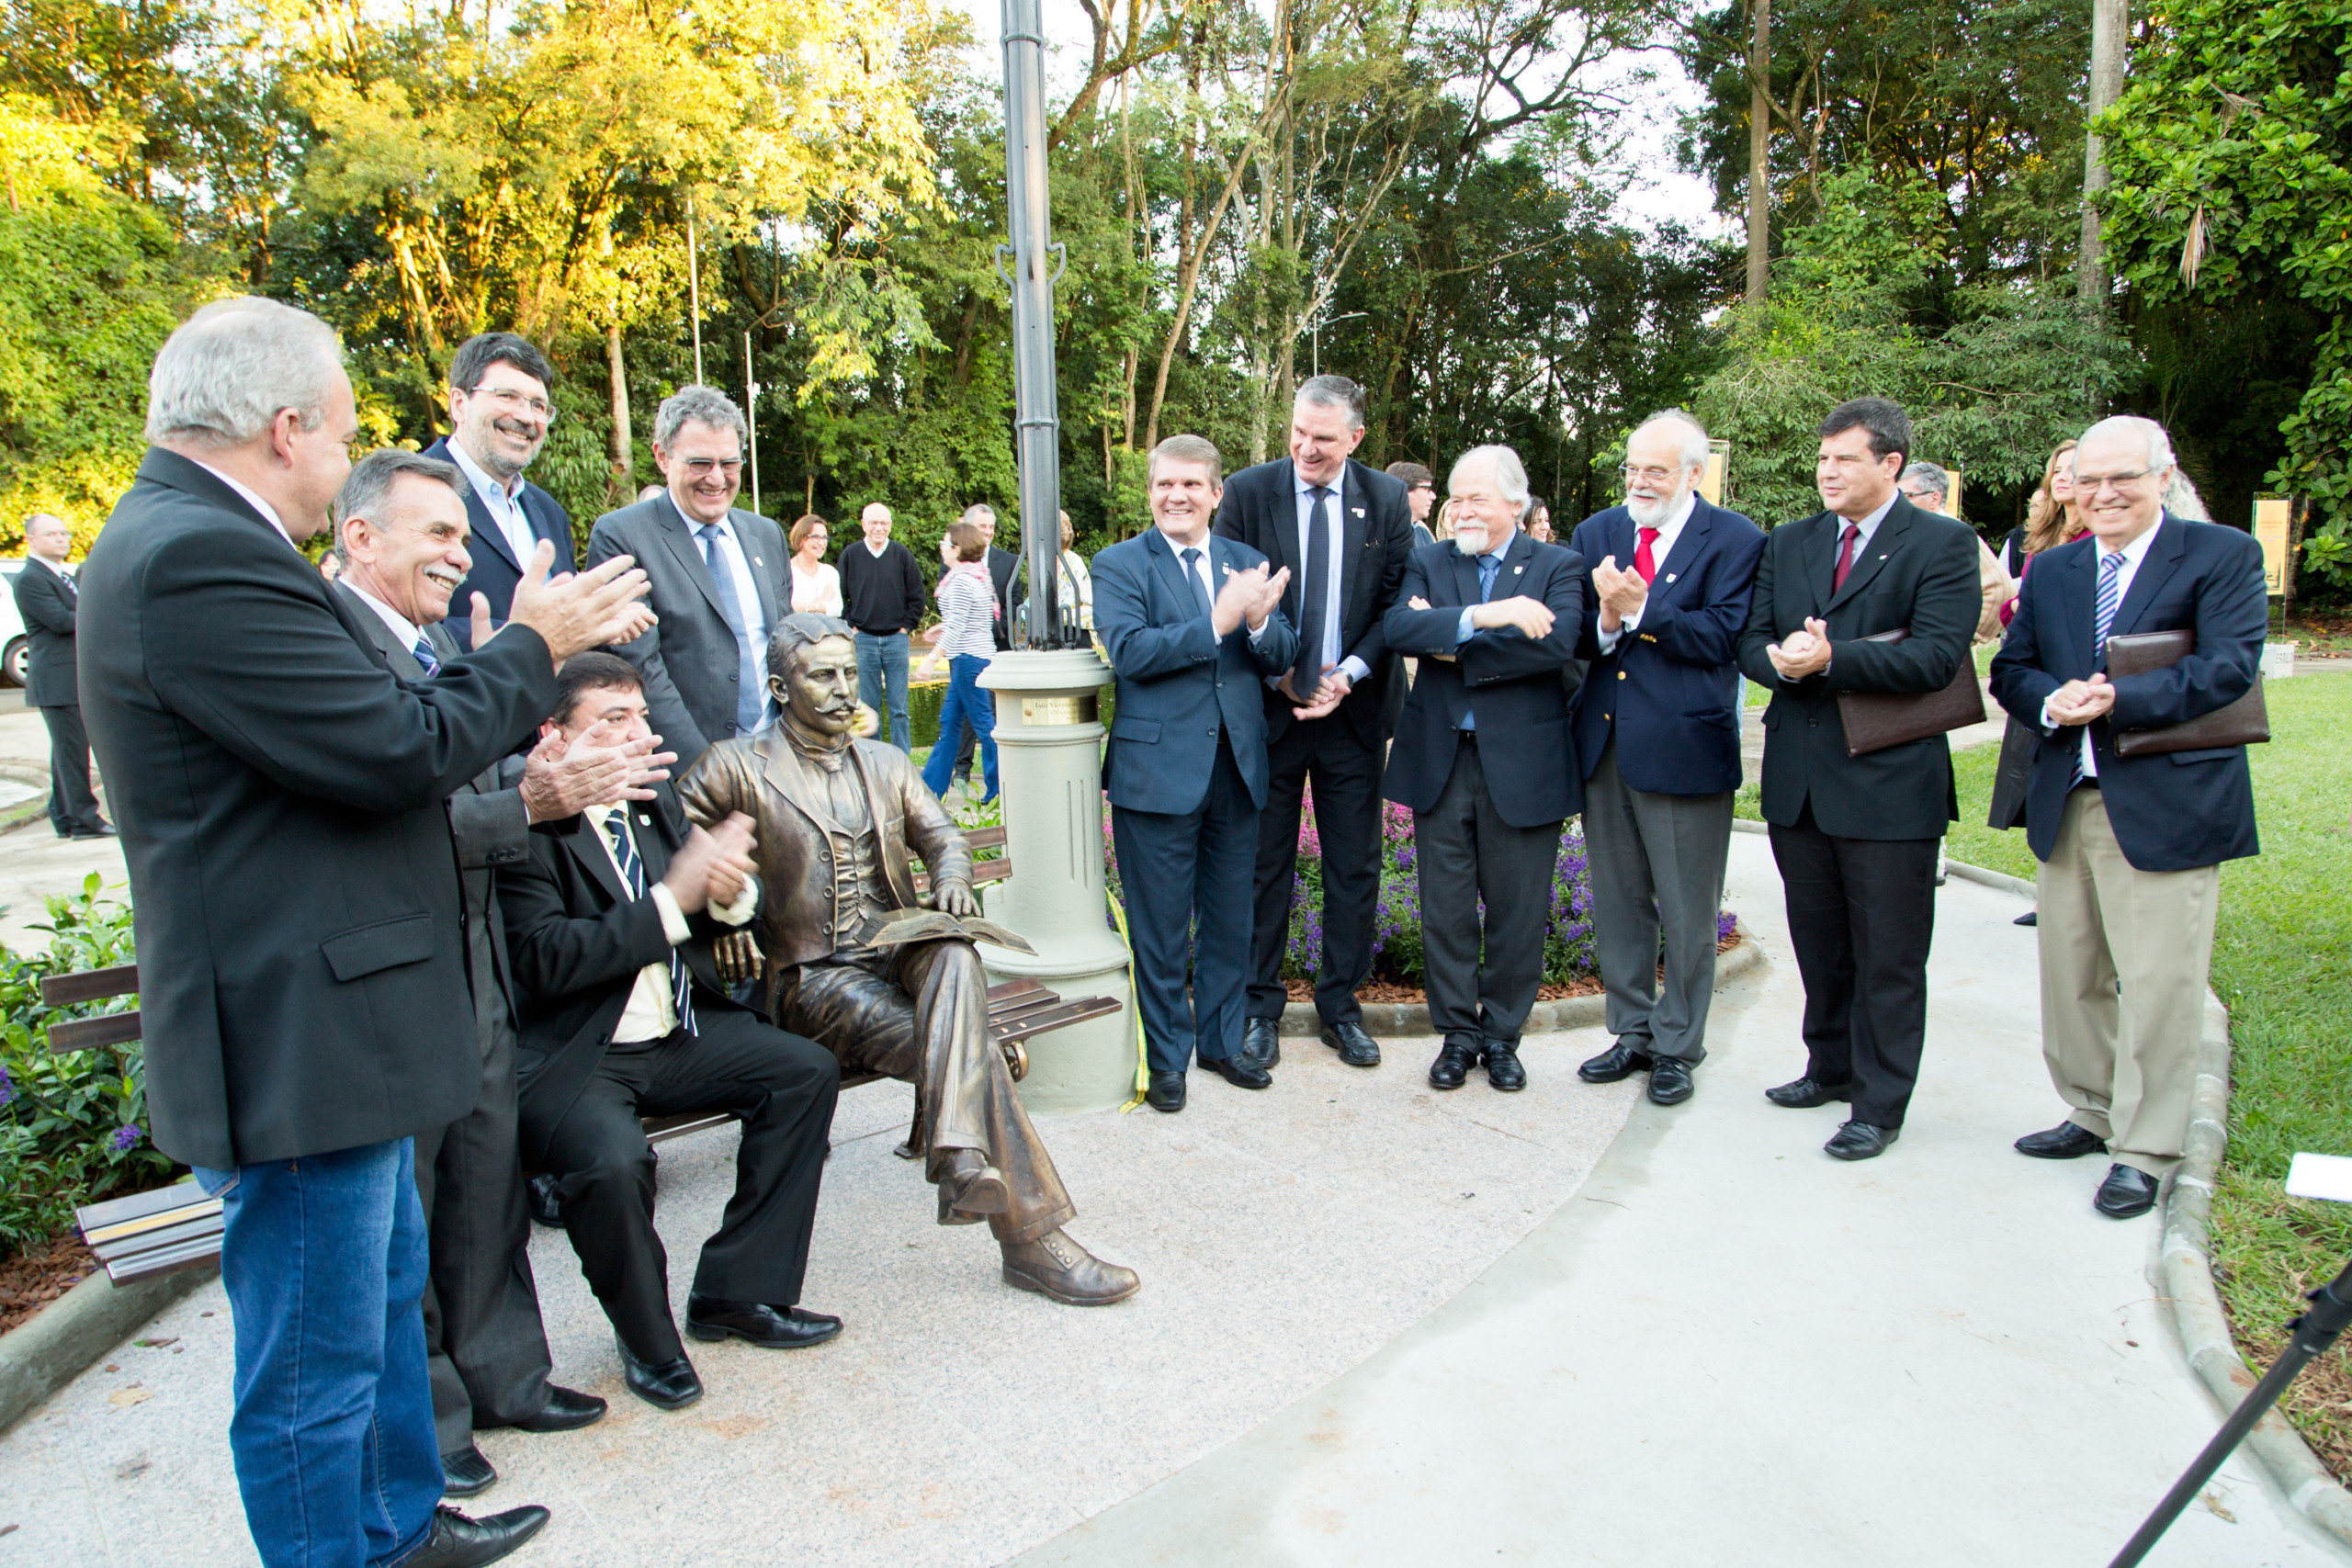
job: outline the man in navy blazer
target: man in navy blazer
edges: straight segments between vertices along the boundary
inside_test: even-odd
[[[1385,795],[1414,811],[1426,986],[1432,1022],[1444,1038],[1429,1079],[1437,1089],[1457,1089],[1482,1060],[1493,1088],[1510,1092],[1525,1087],[1516,1045],[1540,985],[1554,873],[1565,818],[1585,806],[1562,676],[1574,656],[1585,591],[1583,559],[1571,550],[1536,541],[1515,525],[1529,496],[1523,467],[1509,446],[1477,446],[1457,460],[1449,479],[1456,535],[1414,551],[1385,626],[1389,647],[1421,660],[1387,762]]]
[[[2075,447],[2076,491],[2091,536],[2039,556],[1991,674],[1994,696],[2038,738],[2028,793],[2027,832],[2037,860],[2042,1030],[2046,1065],[2071,1113],[2060,1126],[2017,1140],[2018,1150],[2037,1158],[2072,1158],[2105,1150],[2114,1158],[2094,1206],[2115,1219],[2147,1213],[2185,1142],[2215,922],[2219,863],[2259,852],[2247,757],[2244,745],[2119,757],[2117,732],[2181,724],[2234,703],[2256,684],[2267,622],[2260,547],[2245,532],[2167,514],[2161,500],[2177,465],[2163,427],[2143,418],[2118,417],[2091,426]],[[2171,667],[2112,679],[2105,672],[2110,637],[2183,629],[2194,632],[2194,649]]]
[[[1193,1056],[1239,1088],[1264,1089],[1272,1081],[1264,1067],[1241,1056],[1252,871],[1269,777],[1261,680],[1292,668],[1298,639],[1278,608],[1289,577],[1248,546],[1210,536],[1210,520],[1222,493],[1222,457],[1206,439],[1183,434],[1160,442],[1149,458],[1153,531],[1102,550],[1091,563],[1097,631],[1115,672],[1115,714],[1103,767],[1150,1068],[1148,1102],[1165,1113],[1183,1109],[1186,1068]]]
[[[471,647],[470,605],[477,592],[488,601],[493,628],[504,623],[516,584],[540,539],[552,544],[557,575],[576,569],[570,515],[551,495],[522,476],[546,442],[555,413],[551,401],[553,370],[540,350],[514,333],[479,333],[460,345],[451,363],[448,393],[455,434],[435,441],[422,455],[456,464],[469,481],[465,499],[474,547],[472,568],[451,599],[452,613],[443,626],[464,649]]]
[[[1591,566],[1594,588],[1582,616],[1577,652],[1591,667],[1574,705],[1573,728],[1586,782],[1585,843],[1591,876],[1596,948],[1614,1046],[1579,1067],[1585,1082],[1611,1083],[1646,1069],[1651,1100],[1670,1105],[1690,1098],[1712,998],[1719,911],[1740,767],[1737,648],[1765,536],[1747,517],[1713,505],[1696,492],[1710,452],[1705,430],[1679,410],[1655,415],[1630,436],[1623,470],[1630,500],[1579,525],[1571,546]],[[1665,975],[1662,995],[1657,975],[1662,936]]]

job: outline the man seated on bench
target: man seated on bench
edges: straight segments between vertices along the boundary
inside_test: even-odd
[[[859,683],[852,627],[835,618],[799,613],[779,622],[766,649],[770,687],[782,717],[764,734],[713,745],[678,786],[689,816],[708,824],[754,818],[759,867],[767,896],[759,942],[768,962],[770,1017],[829,1047],[843,1066],[915,1082],[924,1131],[922,1145],[942,1225],[989,1222],[1001,1249],[1004,1281],[1071,1305],[1106,1304],[1133,1295],[1140,1284],[1133,1270],[1097,1259],[1061,1230],[1077,1213],[1019,1099],[1001,1052],[987,1036],[987,979],[972,942],[956,934],[887,947],[862,945],[881,919],[918,906],[909,852],[920,853],[930,874],[933,906],[948,916],[976,916],[969,845],[897,748],[853,737]]]
[[[498,874],[519,1010],[522,1145],[525,1163],[555,1175],[559,1210],[587,1279],[615,1327],[628,1388],[656,1406],[677,1409],[703,1393],[670,1313],[665,1252],[654,1227],[654,1164],[641,1116],[724,1112],[742,1118],[736,1190],[718,1231],[704,1245],[687,1309],[686,1332],[701,1341],[737,1336],[766,1348],[814,1346],[839,1334],[841,1320],[798,1307],[840,1073],[831,1055],[808,1040],[775,1030],[729,998],[711,962],[710,937],[752,918],[759,895],[747,817],[692,828],[669,786],[656,784],[651,801],[594,807],[534,832],[526,863]],[[628,661],[603,652],[576,655],[560,671],[556,715],[542,730],[574,737],[598,722],[628,741],[650,732],[639,675]]]

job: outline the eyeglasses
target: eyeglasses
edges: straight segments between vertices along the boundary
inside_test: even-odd
[[[1639,467],[1625,465],[1620,468],[1621,475],[1629,482],[1636,479],[1645,479],[1655,484],[1664,482],[1679,473],[1679,469],[1650,466]]]
[[[2095,493],[2100,490],[2110,486],[2120,491],[2126,491],[2156,471],[2151,468],[2139,470],[2106,475],[2085,475],[2078,473],[2074,476],[2074,484],[2078,491]]]
[[[469,395],[486,396],[503,408],[519,412],[526,412],[545,423],[551,424],[557,416],[557,411],[544,400],[527,395],[514,389],[483,387],[479,385],[468,389]]]
[[[699,458],[681,459],[681,464],[689,478],[698,480],[707,478],[716,471],[731,478],[738,474],[743,466],[744,461],[741,457],[734,458]]]

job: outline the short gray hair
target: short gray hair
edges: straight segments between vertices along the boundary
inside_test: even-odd
[[[1148,483],[1155,477],[1158,463],[1163,459],[1204,465],[1211,475],[1213,485],[1222,488],[1223,474],[1221,452],[1207,438],[1193,434],[1179,434],[1163,438],[1153,449],[1148,458],[1147,477]]]
[[[1653,413],[1636,426],[1634,434],[1663,423],[1674,423],[1682,427],[1686,434],[1678,451],[1680,468],[1704,468],[1711,454],[1710,436],[1695,417],[1680,408],[1672,408]]]
[[[1501,498],[1515,507],[1523,508],[1530,498],[1529,483],[1522,463],[1513,449],[1501,444],[1476,446],[1461,455],[1449,471],[1448,491],[1453,491],[1457,486],[1465,468],[1479,464],[1491,464]]]
[[[1950,473],[1940,466],[1930,462],[1917,461],[1910,464],[1901,475],[1900,483],[1908,484],[1915,483],[1938,498],[1939,502],[1948,501],[1951,491]]]
[[[714,388],[696,384],[686,386],[662,401],[656,412],[652,440],[666,450],[673,446],[682,428],[689,423],[703,424],[717,430],[733,430],[740,441],[748,442],[748,424],[740,408],[725,393]]]
[[[960,515],[958,521],[984,527],[993,526],[998,520],[996,511],[987,503],[976,502],[967,507]]]
[[[463,500],[468,483],[457,465],[397,447],[385,447],[368,454],[356,464],[335,499],[332,551],[346,567],[351,560],[344,536],[345,524],[356,517],[381,525],[386,522],[393,489],[402,477],[414,477],[442,482]]]
[[[272,299],[242,296],[212,302],[199,310],[168,337],[151,368],[145,436],[150,444],[220,450],[242,446],[263,435],[282,411],[293,410],[304,432],[319,428],[343,363],[343,347],[335,330],[311,313]]]
[[[2078,439],[2078,447],[2098,439],[2117,438],[2128,434],[2138,438],[2145,444],[2149,467],[2153,470],[2177,467],[2177,459],[2165,429],[2155,421],[2134,415],[2119,415],[2099,421],[2086,429]]]
[[[1363,388],[1349,378],[1336,375],[1316,375],[1300,384],[1294,403],[1343,409],[1349,416],[1351,430],[1364,429],[1366,402]]]
[[[770,677],[786,677],[800,650],[833,637],[854,640],[854,629],[846,620],[813,613],[797,613],[781,618],[774,628],[766,649],[766,663]]]

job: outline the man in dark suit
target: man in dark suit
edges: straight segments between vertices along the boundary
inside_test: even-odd
[[[1349,1066],[1376,1066],[1380,1047],[1363,1029],[1355,990],[1370,975],[1380,862],[1381,765],[1391,664],[1382,617],[1396,602],[1411,547],[1411,514],[1404,484],[1350,457],[1364,433],[1363,390],[1344,377],[1317,375],[1301,385],[1290,416],[1290,457],[1244,469],[1228,482],[1215,526],[1220,536],[1245,543],[1290,575],[1283,612],[1300,637],[1293,666],[1264,682],[1271,789],[1258,827],[1247,1049],[1250,1061],[1270,1067],[1279,1060],[1279,1026],[1288,994],[1280,972],[1289,933],[1302,799],[1310,783],[1322,852],[1323,935],[1315,995],[1322,1038]]]
[[[2186,1140],[2214,931],[2220,863],[2259,852],[2246,752],[2243,745],[2121,757],[2114,750],[2119,732],[2183,723],[2227,706],[2255,685],[2267,623],[2260,547],[2245,532],[2171,516],[2161,501],[2177,466],[2166,433],[2151,420],[2120,416],[2091,426],[2074,452],[2077,502],[2086,508],[2091,536],[2037,556],[1991,676],[1996,698],[2038,738],[2028,795],[2027,830],[2037,859],[2042,1029],[2047,1066],[2071,1113],[2059,1126],[2018,1139],[2020,1153],[2056,1160],[2111,1150],[2113,1161],[2094,1204],[2119,1219],[2148,1212]],[[2167,668],[2110,679],[2106,670],[2109,637],[2186,629],[2194,633],[2192,651]]]
[[[511,972],[491,871],[524,860],[531,823],[570,818],[590,804],[623,795],[651,798],[631,780],[662,762],[598,731],[571,745],[549,736],[524,761],[506,758],[452,793],[447,805],[460,870],[469,976],[481,1055],[480,1100],[461,1120],[416,1135],[414,1162],[428,1229],[431,1278],[423,1304],[435,1424],[449,1496],[475,1495],[493,1483],[496,1472],[473,1441],[474,1430],[505,1426],[538,1433],[576,1429],[602,1416],[605,1401],[549,1383],[551,1365],[527,1255],[528,1224],[517,1143],[517,1089]],[[461,653],[445,625],[454,590],[470,568],[466,479],[454,466],[396,448],[381,448],[357,463],[338,501],[334,550],[343,566],[336,588],[366,608],[365,627],[390,672],[406,682],[427,681]],[[487,597],[474,605],[487,640]]]
[[[474,593],[486,598],[492,629],[505,621],[515,583],[542,540],[552,547],[556,572],[573,570],[574,550],[570,516],[553,496],[524,478],[524,472],[544,446],[556,413],[550,398],[555,375],[544,355],[526,339],[507,332],[478,333],[460,345],[451,362],[447,395],[455,432],[425,447],[422,455],[456,464],[467,479],[466,496],[474,564],[453,601],[457,615],[447,629],[461,648],[470,648],[473,632],[469,610]]]
[[[362,606],[332,589],[293,545],[325,527],[358,421],[334,330],[304,312],[266,299],[232,299],[206,306],[170,337],[151,373],[147,457],[89,556],[82,579],[80,693],[92,742],[118,805],[135,909],[153,1138],[223,1202],[222,1275],[235,1325],[237,1402],[229,1434],[249,1525],[266,1565],[401,1562],[408,1568],[450,1568],[501,1557],[545,1523],[537,1507],[475,1522],[437,1506],[443,1493],[419,1310],[428,1266],[411,1138],[463,1117],[479,1099],[482,1072],[466,975],[462,899],[446,798],[526,738],[553,700],[558,662],[635,628],[643,580],[624,562],[550,586],[543,553],[517,585],[507,631],[422,685],[396,681],[371,648]]]
[[[1957,807],[1948,743],[1941,734],[1850,757],[1837,696],[1840,692],[1928,694],[1946,687],[1967,658],[1981,606],[1975,534],[1964,525],[1917,509],[1895,487],[1913,444],[1909,418],[1885,399],[1860,399],[1838,406],[1822,423],[1815,482],[1828,510],[1771,531],[1760,558],[1737,660],[1746,676],[1769,689],[1761,805],[1784,886],[1792,939],[1807,995],[1803,1029],[1809,1058],[1804,1077],[1766,1092],[1775,1104],[1801,1109],[1849,1100],[1852,1114],[1824,1147],[1848,1161],[1876,1157],[1898,1136],[1919,1070],[1926,1011],[1925,969],[1932,934],[1937,846]],[[1908,634],[1899,642],[1862,640],[1896,629]]]
[[[689,386],[664,400],[656,414],[653,453],[668,485],[663,494],[597,518],[585,556],[591,566],[617,554],[629,554],[648,571],[657,626],[618,650],[640,671],[655,731],[686,767],[716,740],[759,731],[768,721],[764,665],[767,634],[789,602],[788,553],[782,532],[771,519],[731,507],[740,490],[747,424],[732,400],[709,387]]]
[[[1421,660],[1389,758],[1384,793],[1414,812],[1427,995],[1432,1021],[1443,1042],[1428,1077],[1437,1089],[1458,1089],[1483,1061],[1492,1088],[1515,1092],[1527,1081],[1516,1050],[1541,981],[1552,886],[1565,818],[1584,807],[1562,674],[1574,658],[1585,592],[1582,558],[1568,549],[1534,541],[1515,525],[1529,495],[1523,466],[1509,446],[1476,447],[1457,460],[1448,480],[1456,525],[1454,539],[1414,551],[1385,631],[1388,647]]]
[[[649,802],[593,807],[558,829],[533,834],[527,860],[501,874],[501,899],[520,998],[523,1157],[555,1177],[558,1208],[588,1281],[614,1325],[628,1387],[659,1408],[681,1408],[703,1394],[671,1314],[665,1253],[654,1227],[654,1160],[640,1117],[728,1111],[743,1120],[735,1190],[720,1227],[704,1245],[687,1309],[686,1331],[700,1341],[739,1337],[765,1348],[804,1348],[837,1336],[842,1320],[798,1307],[840,1072],[833,1056],[808,1040],[775,1029],[729,998],[713,963],[710,938],[751,920],[761,891],[747,815],[732,813],[707,830],[689,824],[674,793],[662,784]],[[548,731],[573,741],[598,723],[631,741],[651,733],[635,667],[601,652],[568,662]]]
[[[89,746],[80,713],[77,691],[75,637],[78,589],[64,564],[72,544],[71,527],[54,514],[37,513],[25,525],[27,559],[14,584],[14,596],[28,641],[26,704],[40,711],[51,740],[51,784],[47,812],[58,838],[92,839],[113,836],[117,830],[102,818],[90,781]]]
[[[1187,1068],[1193,1058],[1241,1089],[1265,1089],[1272,1079],[1262,1066],[1241,1055],[1249,929],[1235,914],[1245,907],[1269,779],[1261,679],[1294,667],[1297,639],[1278,608],[1288,578],[1252,548],[1209,533],[1221,490],[1221,456],[1204,438],[1170,436],[1152,452],[1148,484],[1155,529],[1101,551],[1092,563],[1097,629],[1115,674],[1116,708],[1103,766],[1150,1070],[1147,1101],[1166,1113],[1184,1108]]]
[[[1706,433],[1679,410],[1652,417],[1629,437],[1624,470],[1629,500],[1580,524],[1570,547],[1591,566],[1594,592],[1583,614],[1577,653],[1592,666],[1574,706],[1574,731],[1586,782],[1585,840],[1591,877],[1595,942],[1613,1046],[1578,1068],[1585,1082],[1608,1083],[1647,1070],[1651,1100],[1677,1104],[1692,1094],[1692,1070],[1703,1058],[1735,794],[1741,780],[1739,676],[1734,661],[1765,536],[1746,516],[1714,506],[1696,492],[1709,456]],[[1663,995],[1657,978],[1662,937],[1665,972]]]

